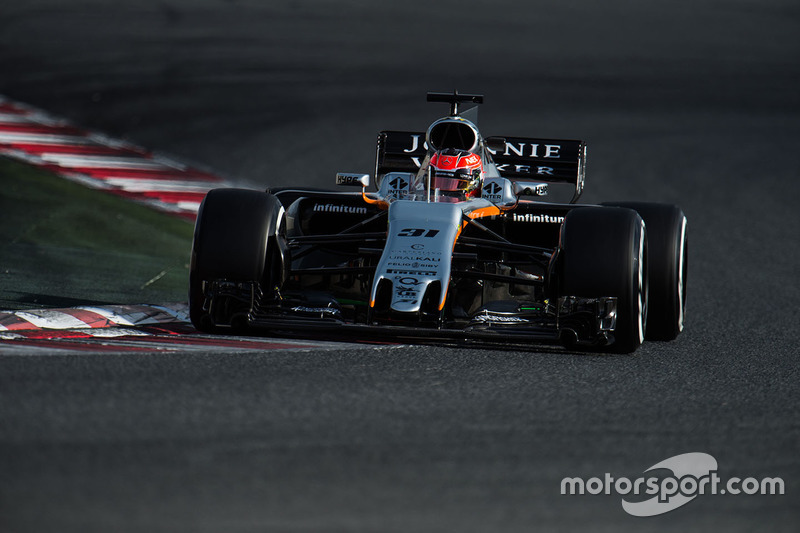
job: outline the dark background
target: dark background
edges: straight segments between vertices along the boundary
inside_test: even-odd
[[[800,525],[798,385],[798,178],[800,174],[800,5],[791,1],[552,2],[439,2],[211,1],[124,2],[36,0],[0,6],[0,93],[220,172],[234,181],[260,188],[287,184],[328,185],[336,171],[372,171],[375,135],[381,129],[423,129],[447,108],[423,102],[427,90],[484,93],[480,124],[484,134],[584,139],[590,145],[585,201],[637,199],[681,204],[689,219],[690,261],[687,331],[674,343],[650,343],[629,357],[433,348],[396,348],[359,352],[241,355],[5,357],[0,362],[0,530],[20,531],[456,530],[773,530],[796,531]],[[635,475],[669,456],[692,451],[711,453],[720,462],[720,476],[782,476],[787,486],[786,496],[705,496],[663,517],[632,519],[620,509],[618,496],[560,497],[559,482],[565,476]]]

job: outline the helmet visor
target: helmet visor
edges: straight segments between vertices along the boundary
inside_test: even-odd
[[[467,189],[469,185],[469,181],[455,178],[454,177],[436,176],[434,179],[434,188],[438,189],[441,191],[462,191]]]
[[[455,173],[438,171],[434,175],[434,188],[437,188],[441,191],[465,191],[470,189],[473,180],[468,171],[459,168]]]

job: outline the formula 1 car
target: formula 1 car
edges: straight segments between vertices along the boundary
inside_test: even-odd
[[[375,192],[368,192],[369,174],[337,173],[336,185],[360,187],[360,192],[339,192],[306,188],[275,188],[262,191],[229,188],[210,190],[199,208],[191,257],[189,302],[191,322],[203,332],[259,332],[335,338],[512,345],[561,344],[569,348],[631,353],[646,339],[673,340],[684,328],[687,272],[687,220],[677,206],[649,203],[576,204],[584,186],[586,147],[584,141],[509,137],[482,137],[473,118],[482,95],[428,92],[428,101],[450,103],[450,115],[433,122],[426,132],[384,131],[378,135]],[[568,186],[572,198],[562,204],[543,201],[551,188]],[[476,104],[463,113],[458,108]]]

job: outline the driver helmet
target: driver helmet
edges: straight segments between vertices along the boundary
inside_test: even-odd
[[[477,193],[483,176],[483,166],[481,157],[477,154],[462,150],[448,148],[434,153],[430,160],[430,165],[432,173],[432,188],[439,189],[440,193],[446,196],[463,195],[468,197]]]

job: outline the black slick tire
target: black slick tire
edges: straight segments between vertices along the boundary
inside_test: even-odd
[[[571,210],[567,215],[561,230],[560,251],[562,264],[560,289],[561,295],[587,298],[602,297],[617,297],[616,327],[612,344],[600,349],[618,353],[630,353],[636,350],[644,340],[648,321],[647,237],[644,222],[636,212],[629,209],[606,207],[582,207]]]
[[[269,285],[275,271],[266,264],[271,257],[270,248],[275,247],[275,239],[283,213],[283,207],[274,196],[261,191],[229,188],[211,190],[201,204],[195,226],[190,266],[189,308],[191,322],[199,331],[214,332],[218,330],[204,308],[205,299],[204,286],[206,282],[221,280],[237,282],[256,282]]]
[[[684,328],[686,303],[688,268],[688,249],[687,218],[681,209],[675,205],[637,202],[620,202],[606,205],[612,205],[632,209],[638,212],[644,221],[647,231],[649,260],[650,300],[647,331],[647,340],[673,341]]]

